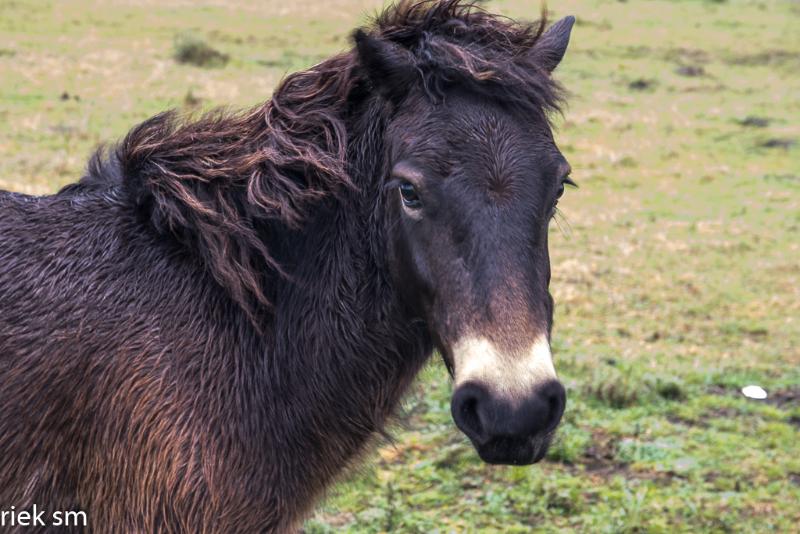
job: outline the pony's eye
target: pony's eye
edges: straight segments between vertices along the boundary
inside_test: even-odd
[[[556,193],[556,203],[563,195],[565,191],[565,186],[577,187],[577,184],[571,179],[569,175],[566,175],[561,181],[558,189]]]
[[[416,209],[420,208],[422,204],[420,198],[414,185],[409,182],[403,182],[399,187],[400,194],[404,205],[411,209]]]

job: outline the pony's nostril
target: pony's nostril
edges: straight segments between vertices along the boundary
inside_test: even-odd
[[[474,440],[478,441],[482,440],[485,432],[484,425],[480,416],[481,403],[486,401],[486,393],[483,388],[474,384],[466,384],[459,387],[453,397],[451,404],[451,409],[453,418],[457,426],[469,437]]]
[[[566,401],[566,393],[564,388],[559,382],[553,381],[547,385],[545,393],[547,401],[547,418],[544,431],[547,433],[552,432],[558,425],[564,412]]]
[[[480,419],[477,412],[477,398],[471,397],[463,401],[460,409],[462,422],[467,426],[473,429],[478,433],[480,433],[481,427]]]

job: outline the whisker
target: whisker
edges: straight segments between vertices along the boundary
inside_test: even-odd
[[[554,213],[553,218],[561,234],[565,237],[569,239],[572,235],[572,229],[571,225],[566,217],[562,211],[558,208],[556,208]]]

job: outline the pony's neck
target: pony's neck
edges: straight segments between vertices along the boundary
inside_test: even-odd
[[[320,489],[357,458],[375,435],[383,430],[402,397],[431,352],[431,346],[422,324],[407,316],[399,302],[381,260],[373,254],[375,240],[383,239],[373,221],[366,218],[363,204],[348,203],[316,214],[303,231],[297,233],[293,251],[292,282],[281,283],[276,293],[273,336],[275,346],[267,358],[274,358],[267,367],[276,375],[269,382],[278,386],[268,393],[268,405],[291,415],[292,424],[287,426],[282,441],[304,451],[301,459],[293,450],[280,457],[297,457],[297,463],[288,468],[295,473],[309,473],[297,480],[320,480]],[[351,193],[366,202],[360,193]]]
[[[384,132],[387,114],[384,101],[370,100],[348,122],[348,170],[356,188],[320,204],[303,228],[293,234],[293,246],[283,248],[290,256],[292,282],[282,284],[285,294],[279,291],[275,316],[275,340],[285,344],[277,353],[288,350],[303,372],[298,376],[297,390],[321,402],[308,404],[315,427],[337,436],[360,436],[361,444],[373,433],[382,429],[401,397],[432,350],[425,324],[410,314],[401,302],[389,271],[387,226],[382,183],[387,172]],[[336,398],[339,405],[337,417],[330,418],[330,398]],[[331,445],[342,445],[333,439]]]

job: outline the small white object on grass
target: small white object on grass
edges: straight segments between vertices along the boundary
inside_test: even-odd
[[[749,385],[742,388],[742,394],[747,397],[753,399],[762,400],[767,398],[767,393],[762,387],[755,385]]]

